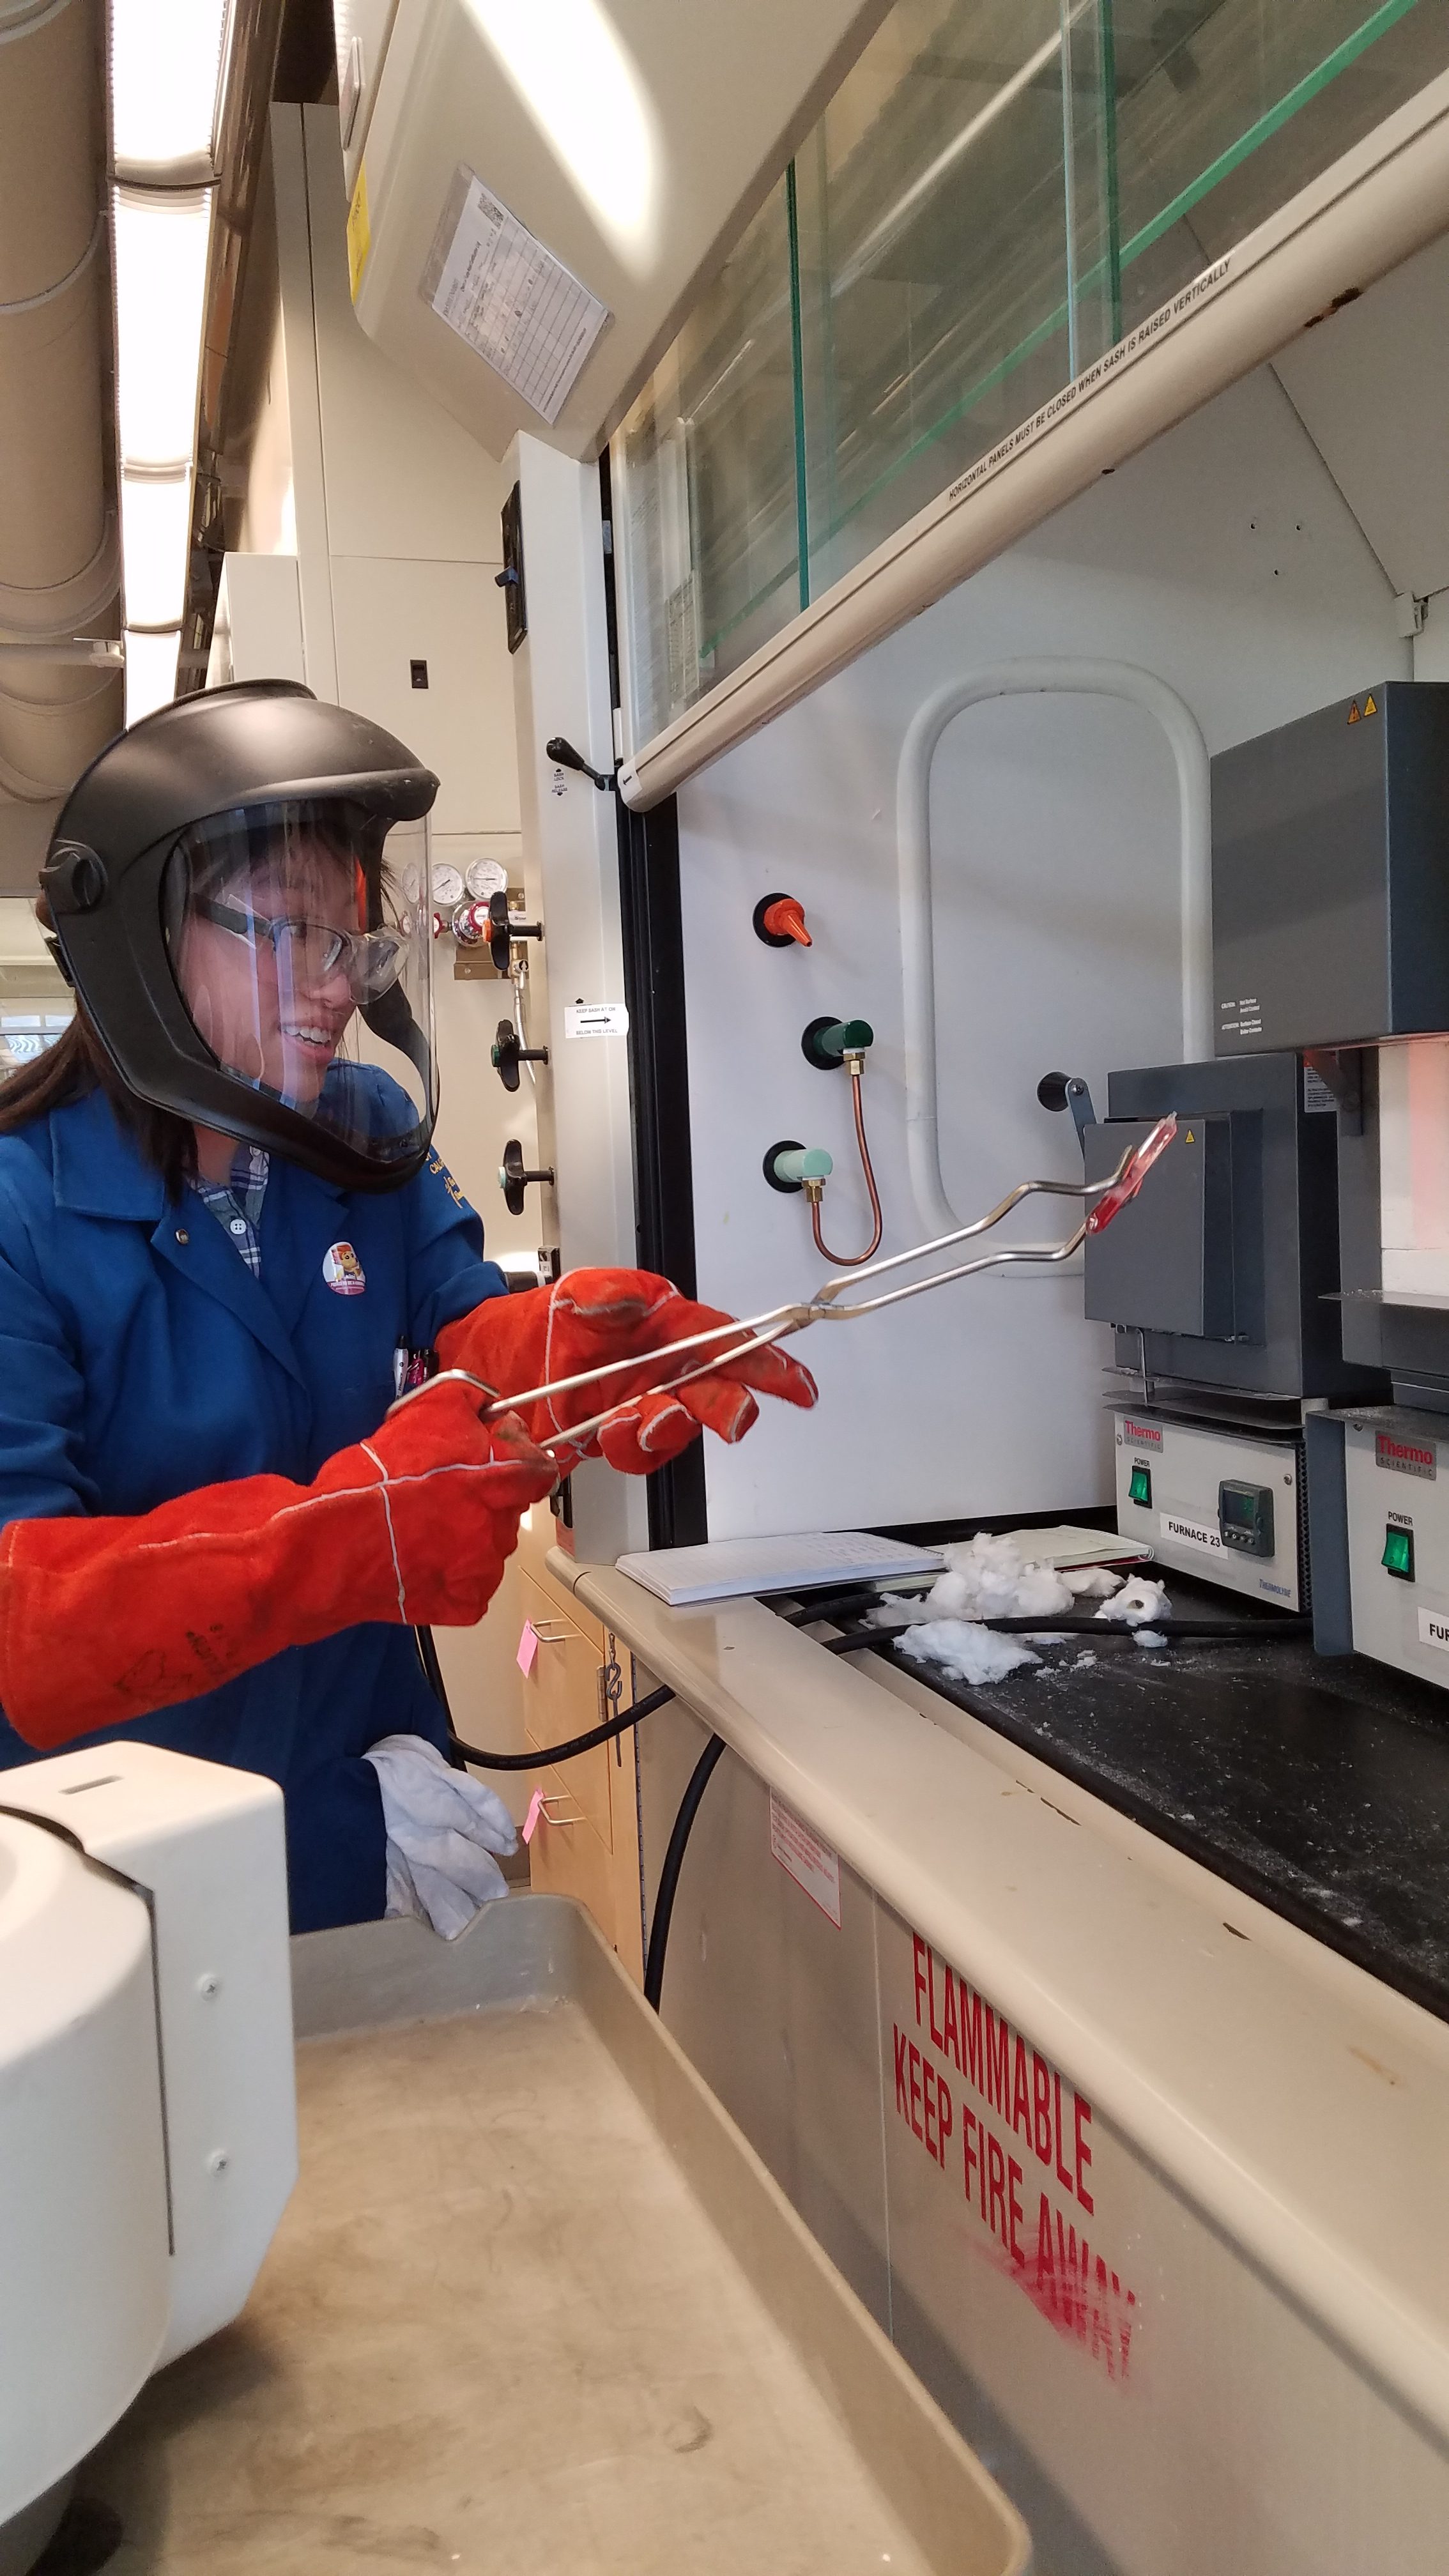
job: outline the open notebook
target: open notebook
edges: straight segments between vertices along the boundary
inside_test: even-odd
[[[940,1572],[944,1561],[938,1552],[859,1532],[816,1533],[738,1538],[691,1546],[626,1554],[617,1559],[617,1568],[672,1606],[764,1593],[797,1591]]]

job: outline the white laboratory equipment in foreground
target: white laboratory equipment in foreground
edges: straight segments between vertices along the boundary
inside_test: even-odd
[[[28,2569],[64,2510],[74,2469],[124,2412],[150,2373],[228,2323],[243,2306],[296,2178],[296,2125],[282,1798],[272,1782],[139,1743],[102,1743],[8,1772],[0,1815],[0,2570]]]

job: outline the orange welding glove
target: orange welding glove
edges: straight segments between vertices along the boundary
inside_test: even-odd
[[[268,1474],[204,1487],[135,1517],[65,1517],[14,1521],[0,1533],[0,1706],[24,1740],[44,1751],[103,1726],[122,1723],[211,1690],[287,1648],[317,1642],[357,1623],[471,1625],[481,1617],[515,1544],[520,1511],[552,1490],[559,1471],[508,1418],[485,1430],[465,1389],[450,1384],[421,1394],[367,1440],[333,1455],[308,1487]]]
[[[808,1409],[818,1393],[809,1372],[772,1346],[729,1361],[669,1395],[640,1394],[656,1380],[694,1366],[708,1351],[661,1359],[664,1346],[732,1320],[719,1310],[687,1300],[663,1277],[637,1270],[581,1269],[551,1285],[487,1301],[442,1330],[436,1345],[442,1366],[464,1368],[506,1397],[638,1353],[639,1371],[520,1409],[533,1439],[540,1440],[616,1406],[616,1417],[559,1459],[565,1467],[581,1456],[601,1456],[622,1473],[648,1473],[679,1453],[704,1426],[731,1443],[740,1439],[758,1417],[752,1387]]]

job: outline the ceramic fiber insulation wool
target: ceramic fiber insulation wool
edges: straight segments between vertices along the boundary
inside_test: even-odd
[[[1139,1574],[1124,1583],[1111,1601],[1104,1603],[1096,1615],[1100,1619],[1139,1627],[1148,1622],[1165,1620],[1169,1614],[1165,1584]]]
[[[912,1626],[901,1640],[901,1652],[914,1660],[932,1664],[966,1682],[977,1685],[1001,1679],[1019,1667],[1037,1664],[1041,1659],[1020,1640],[996,1633],[964,1619],[946,1618]]]
[[[933,1664],[963,1680],[978,1685],[1000,1679],[1019,1667],[1038,1664],[1041,1659],[1020,1639],[984,1628],[976,1623],[993,1618],[1041,1616],[1046,1619],[1074,1608],[1078,1597],[1115,1590],[1120,1579],[1105,1568],[1089,1567],[1060,1571],[1028,1562],[1012,1539],[978,1533],[970,1542],[945,1549],[946,1568],[923,1603],[884,1605],[874,1616],[880,1624],[906,1628],[900,1650],[914,1660]],[[1053,1642],[1048,1630],[1034,1642]]]

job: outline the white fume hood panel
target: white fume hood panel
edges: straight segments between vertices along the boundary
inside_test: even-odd
[[[911,1188],[904,1014],[896,800],[901,745],[922,704],[984,664],[1050,657],[1135,664],[1178,693],[1213,751],[1350,692],[1369,670],[1408,675],[1389,580],[1269,367],[1226,392],[680,790],[679,827],[698,1295],[740,1315],[813,1290],[824,1274],[802,1201],[769,1190],[760,1167],[771,1140],[794,1137],[835,1157],[822,1211],[826,1241],[849,1250],[869,1229],[844,1073],[818,1074],[801,1054],[802,1030],[819,1015],[864,1016],[875,1029],[863,1090],[888,1255],[935,1233]],[[937,1091],[944,1191],[963,1220],[980,1215],[1025,1176],[1072,1180],[1082,1169],[1070,1120],[1040,1106],[1037,1080],[1055,1066],[1087,1076],[1101,1113],[1109,1069],[1182,1060],[1179,791],[1166,736],[1141,707],[1089,695],[1024,695],[976,705],[953,721],[937,751],[930,794]],[[919,1523],[982,1514],[1073,1516],[1112,1497],[1109,1334],[1084,1320],[1082,1279],[1071,1270],[985,1275],[859,1323],[811,1329],[792,1348],[821,1381],[821,1406],[809,1416],[772,1403],[739,1446],[705,1445],[710,1537]],[[802,901],[814,946],[774,953],[754,935],[753,905],[776,889]],[[1071,1226],[1043,1203],[1014,1222],[1013,1240],[1044,1242]]]
[[[1449,239],[1439,239],[1371,286],[1325,328],[1302,334],[1274,362],[1279,377],[1397,592],[1431,595],[1449,587],[1449,348],[1442,324],[1449,287]]]
[[[669,0],[502,0],[399,0],[378,71],[352,116],[350,241],[357,317],[376,343],[497,457],[521,428],[579,457],[595,454],[684,318],[714,263],[787,161],[789,151],[886,11],[878,0],[720,0],[708,11]],[[511,329],[536,345],[574,286],[605,308],[608,317],[551,422],[435,310],[426,291],[445,260],[466,179],[468,173],[567,275],[536,259],[523,291],[510,298]]]

